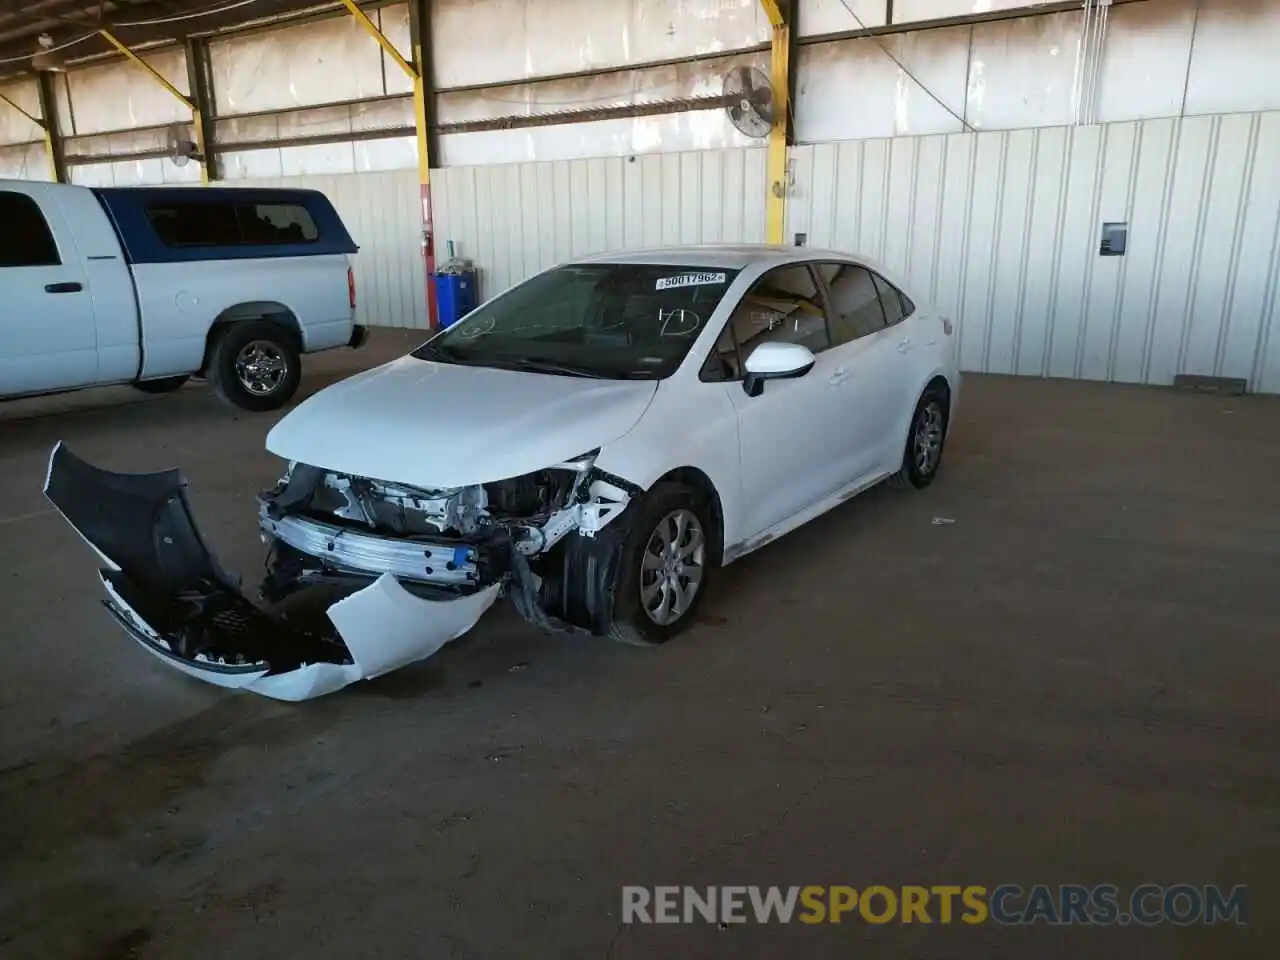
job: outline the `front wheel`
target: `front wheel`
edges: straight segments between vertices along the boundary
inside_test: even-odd
[[[266,321],[242,321],[228,328],[214,346],[208,366],[208,377],[219,398],[230,405],[253,412],[261,412],[278,409],[290,400],[300,384],[300,354],[295,335],[288,329]]]
[[[634,504],[635,514],[630,519],[620,561],[614,569],[614,603],[608,635],[618,641],[644,645],[664,643],[690,626],[705,595],[713,565],[710,538],[713,534],[707,503],[698,492],[680,483],[664,482],[655,485]]]

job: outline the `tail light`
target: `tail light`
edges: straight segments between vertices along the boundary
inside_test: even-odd
[[[349,266],[347,272],[347,281],[349,296],[349,304],[352,311],[356,310],[356,285],[353,268]]]

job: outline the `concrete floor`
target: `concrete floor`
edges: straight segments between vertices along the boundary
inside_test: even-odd
[[[279,470],[261,443],[274,417],[230,414],[200,386],[155,399],[120,389],[0,407],[0,878],[0,955],[6,958],[553,957],[1070,957],[1277,956],[1280,843],[1280,744],[1276,695],[1280,649],[1280,401],[1089,384],[970,377],[942,479],[923,494],[875,490],[723,572],[699,627],[661,650],[537,634],[504,608],[431,661],[305,706],[223,693],[169,671],[119,635],[99,605],[90,553],[40,496],[48,450],[60,438],[89,460],[117,470],[184,466],[207,534],[222,557],[255,584],[260,557],[251,499]],[[941,926],[619,926],[622,884],[1135,884],[1139,882],[1250,885],[1249,927],[1068,929]],[[313,358],[303,392],[402,351],[413,338],[385,332],[366,351]]]

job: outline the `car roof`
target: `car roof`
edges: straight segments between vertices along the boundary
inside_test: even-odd
[[[851,260],[871,266],[876,265],[866,258],[843,252],[818,248],[767,244],[706,244],[657,247],[631,251],[618,251],[589,256],[571,261],[577,263],[646,264],[654,265],[719,267],[740,269],[757,264],[772,265],[826,259]]]

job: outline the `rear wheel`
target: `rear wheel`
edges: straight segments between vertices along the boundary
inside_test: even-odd
[[[188,375],[133,382],[132,386],[139,391],[150,394],[164,394],[179,390],[189,379]]]
[[[902,464],[894,479],[897,486],[921,489],[931,484],[940,468],[947,434],[949,403],[946,391],[938,385],[931,385],[920,398],[913,416],[905,447]]]
[[[214,345],[208,366],[207,375],[219,398],[231,405],[248,411],[259,412],[277,409],[289,401],[297,389],[300,381],[300,354],[295,335],[288,329],[266,321],[243,321],[230,326]]]

